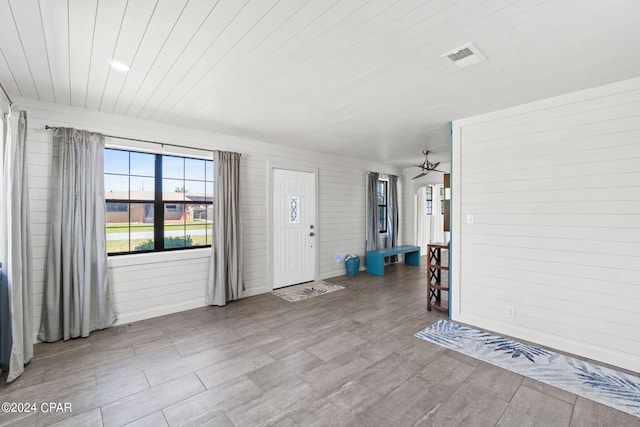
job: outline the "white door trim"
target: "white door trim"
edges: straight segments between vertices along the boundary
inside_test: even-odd
[[[312,173],[314,177],[315,197],[315,219],[316,217],[315,231],[317,236],[315,249],[314,281],[319,279],[318,271],[320,248],[320,239],[322,231],[319,225],[320,221],[319,214],[319,172],[318,168],[299,167],[292,167],[288,165],[277,163],[267,162],[268,175],[267,184],[268,199],[267,214],[267,223],[268,227],[267,232],[268,236],[267,247],[267,278],[268,289],[274,290],[273,263],[273,246],[274,242],[273,233],[273,181],[274,169],[279,169],[300,172]]]

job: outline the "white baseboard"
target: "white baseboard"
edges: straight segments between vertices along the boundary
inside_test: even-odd
[[[118,314],[118,318],[114,326],[126,324],[138,321],[175,313],[192,309],[203,307],[207,305],[204,299],[187,301],[172,305],[164,306],[146,310],[142,310],[124,314]]]
[[[473,326],[497,333],[528,341],[533,343],[600,362],[636,372],[640,372],[640,362],[638,358],[631,355],[610,350],[594,345],[554,335],[554,334],[542,332],[476,316],[462,315],[457,316],[453,316],[452,320],[461,322]]]
[[[271,292],[272,290],[268,285],[264,285],[264,286],[255,287],[247,289],[248,290],[242,291],[241,297],[244,298],[261,294]]]
[[[322,280],[333,278],[339,276],[345,275],[347,273],[341,269],[339,270],[330,271],[319,275],[317,279]]]
[[[345,276],[347,273],[345,268],[343,264],[340,268],[327,272],[323,273],[319,275],[319,280],[323,280],[332,278],[340,276]],[[366,268],[361,264],[359,269],[359,273],[360,272],[366,271]]]

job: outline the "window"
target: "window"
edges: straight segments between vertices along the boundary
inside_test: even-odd
[[[120,254],[211,246],[212,237],[213,161],[207,160],[106,148],[105,153],[104,172],[106,207],[107,250],[109,254]]]
[[[388,182],[383,180],[379,180],[377,188],[378,199],[379,221],[378,227],[380,233],[387,233],[387,188]]]
[[[433,186],[426,186],[426,215],[433,215]],[[444,187],[441,187],[440,190],[441,212],[441,214],[444,214],[444,203],[445,191]]]
[[[169,204],[168,203],[165,207],[168,213],[169,212],[183,212],[183,205]]]
[[[125,203],[108,203],[106,207],[106,211],[109,212],[128,212],[129,206],[129,204]]]

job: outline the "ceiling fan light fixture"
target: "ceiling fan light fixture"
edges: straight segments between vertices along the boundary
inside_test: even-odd
[[[421,173],[411,179],[417,179],[422,177],[428,174],[433,171],[442,173],[446,172],[436,169],[440,164],[440,162],[431,162],[428,160],[429,150],[424,150],[421,152],[425,155],[425,159],[420,165],[413,165],[421,169]]]

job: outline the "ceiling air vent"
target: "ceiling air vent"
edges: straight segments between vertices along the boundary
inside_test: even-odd
[[[459,67],[464,68],[486,61],[486,57],[472,44],[470,43],[443,54],[442,53],[441,57],[447,57]]]

